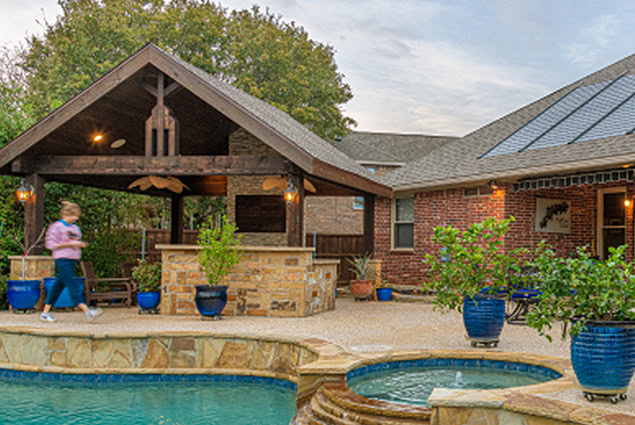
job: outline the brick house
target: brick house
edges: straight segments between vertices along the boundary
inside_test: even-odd
[[[435,136],[415,134],[404,134],[354,131],[342,139],[336,139],[332,145],[379,178],[405,165],[426,155],[443,145],[458,138],[449,136]],[[352,235],[359,235],[363,233],[363,197],[359,196],[339,197],[313,196],[306,199],[305,212],[306,231],[308,235],[315,233],[322,235],[329,234]]]
[[[540,240],[546,240],[562,255],[567,255],[578,246],[587,245],[600,258],[605,258],[609,247],[628,243],[627,257],[633,260],[633,198],[635,194],[635,55],[632,55],[509,114],[455,141],[445,144],[422,158],[378,179],[393,188],[393,197],[376,199],[375,212],[375,256],[383,261],[384,276],[394,282],[420,284],[426,272],[421,262],[425,254],[437,252],[430,240],[434,226],[450,224],[462,228],[489,216],[517,218],[505,240],[506,248],[521,246],[534,248]]]

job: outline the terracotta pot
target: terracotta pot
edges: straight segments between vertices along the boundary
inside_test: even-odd
[[[372,280],[366,280],[362,281],[350,281],[350,291],[356,299],[369,299],[373,293],[374,288]]]

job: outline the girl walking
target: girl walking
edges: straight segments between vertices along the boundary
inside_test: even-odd
[[[52,251],[52,255],[55,261],[56,280],[46,297],[45,305],[40,320],[47,322],[56,322],[50,313],[51,307],[57,300],[64,287],[68,288],[73,303],[79,306],[84,313],[87,320],[92,321],[103,313],[101,309],[90,309],[82,300],[81,288],[74,282],[76,262],[81,258],[81,251],[87,244],[81,240],[81,230],[75,223],[81,215],[80,207],[74,203],[63,201],[60,213],[60,219],[50,225],[47,231],[45,242],[46,248]]]

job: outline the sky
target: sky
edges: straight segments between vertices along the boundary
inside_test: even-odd
[[[222,6],[233,9],[247,8],[255,3],[305,28],[312,39],[335,47],[335,60],[346,82],[351,86],[354,98],[343,106],[344,113],[357,121],[355,130],[398,133],[411,133],[461,136],[635,52],[635,1],[630,0],[270,0],[222,0]],[[11,46],[22,41],[27,34],[42,34],[42,19],[52,22],[61,11],[56,0],[0,0],[0,45]]]

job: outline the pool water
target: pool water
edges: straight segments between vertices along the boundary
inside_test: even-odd
[[[222,424],[287,425],[296,413],[295,403],[296,391],[287,388],[257,383],[223,382],[187,382],[79,385],[47,382],[32,383],[0,382],[0,392],[2,399],[0,406],[0,423],[4,425],[13,424],[63,424],[67,425],[92,424],[98,425],[113,424],[173,425]]]
[[[495,370],[490,368],[413,368],[397,369],[374,372],[348,380],[348,386],[355,392],[368,398],[406,404],[428,406],[427,400],[434,388],[471,389],[495,389],[531,385],[548,381],[554,378],[517,371]],[[461,374],[457,380],[457,371]]]

